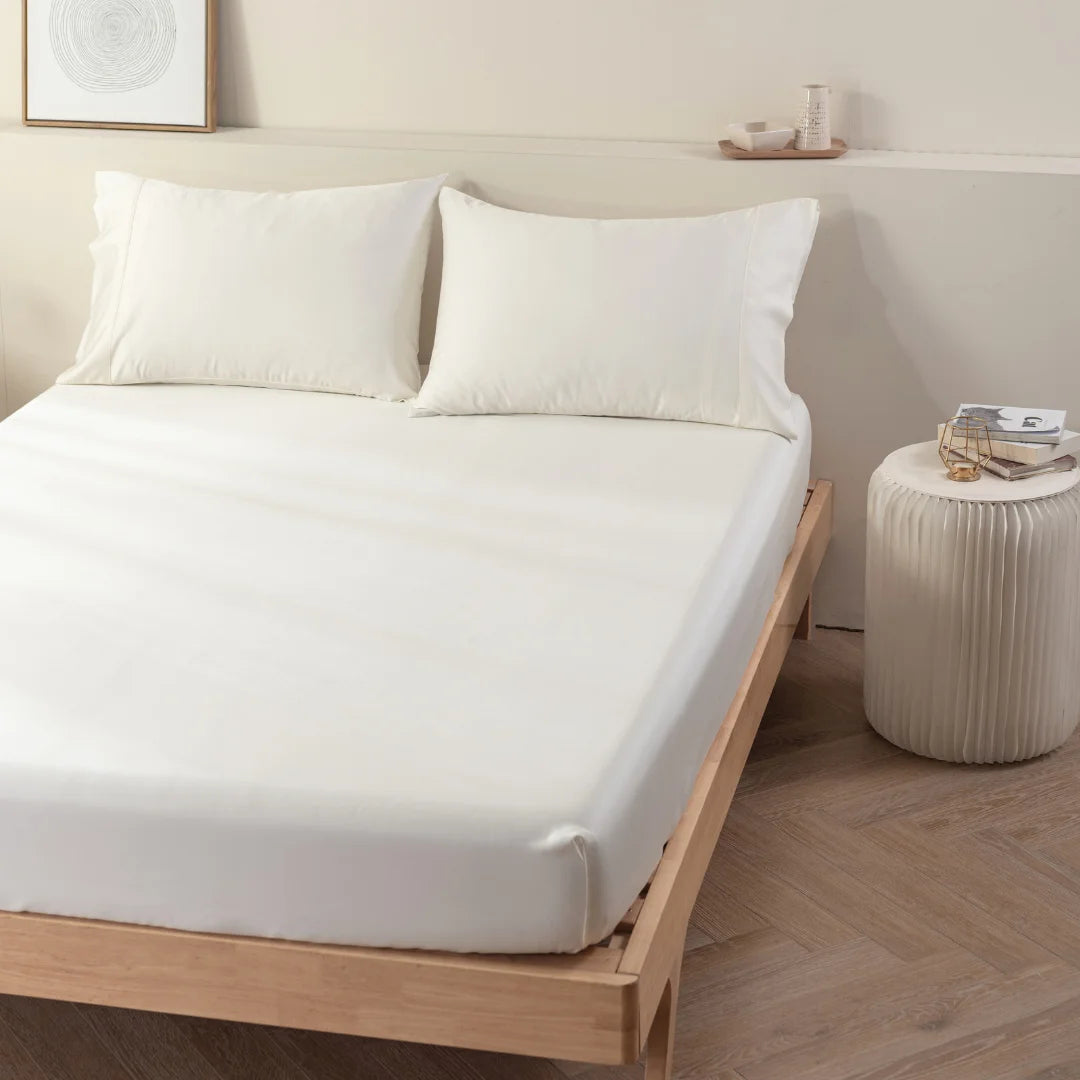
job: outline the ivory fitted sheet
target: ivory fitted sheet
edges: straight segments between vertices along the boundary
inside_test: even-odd
[[[0,426],[0,908],[300,940],[473,951],[575,951],[610,932],[656,864],[750,657],[799,518],[808,475],[809,419],[794,443],[770,433],[666,421],[544,416],[410,418],[407,407],[345,396],[230,387],[180,386],[94,387],[56,386]]]

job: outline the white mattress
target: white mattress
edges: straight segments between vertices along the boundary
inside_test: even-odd
[[[0,425],[0,908],[303,940],[476,951],[573,951],[605,936],[657,863],[748,660],[797,525],[808,473],[809,423],[794,444],[772,434],[687,423],[570,417],[409,417],[407,407],[344,396],[224,387],[70,387],[56,387]]]

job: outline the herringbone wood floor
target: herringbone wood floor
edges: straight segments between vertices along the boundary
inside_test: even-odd
[[[1080,1077],[1080,738],[1035,763],[997,768],[948,766],[901,753],[867,729],[860,705],[861,635],[820,630],[812,643],[792,648],[704,886],[689,936],[678,1019],[677,1075],[713,1080],[1061,1080]],[[565,1080],[624,1080],[641,1077],[641,1069],[609,1069],[0,997],[0,1080]]]

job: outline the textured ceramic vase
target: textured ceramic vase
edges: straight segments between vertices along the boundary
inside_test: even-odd
[[[975,483],[959,484],[948,479],[933,442],[901,449],[888,457],[871,478],[868,502],[865,705],[870,724],[890,742],[922,755],[957,762],[1011,762],[1036,756],[1058,747],[1076,728],[1080,716],[1080,474],[1076,470],[1010,482],[985,474]]]
[[[823,84],[807,84],[802,89],[802,98],[795,138],[795,149],[817,151],[830,149],[832,144],[829,103],[830,87]]]

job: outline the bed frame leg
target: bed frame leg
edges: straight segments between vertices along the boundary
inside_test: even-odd
[[[672,976],[666,985],[647,1038],[645,1058],[645,1080],[671,1080],[673,1073],[673,1053],[674,1049],[679,982],[681,965],[677,965]]]
[[[794,634],[794,638],[798,640],[807,641],[811,639],[813,627],[812,602],[812,594],[808,594],[806,602],[795,628]]]

